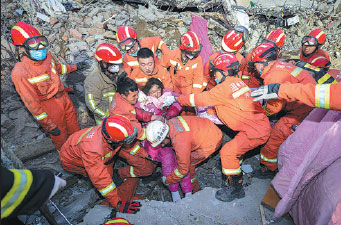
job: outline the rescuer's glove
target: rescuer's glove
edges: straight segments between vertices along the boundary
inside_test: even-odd
[[[259,101],[263,99],[267,100],[268,99],[277,99],[278,97],[278,93],[280,86],[280,84],[278,83],[274,83],[272,84],[271,84],[259,87],[259,88],[251,93],[251,96],[256,98],[254,99],[252,100],[254,101]]]

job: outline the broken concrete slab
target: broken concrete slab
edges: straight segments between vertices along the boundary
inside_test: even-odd
[[[110,215],[112,211],[112,209],[103,205],[96,205],[94,208],[90,209],[88,213],[84,216],[83,221],[84,222],[77,224],[80,225],[90,225],[99,224],[103,224],[106,222],[105,218],[108,218]]]

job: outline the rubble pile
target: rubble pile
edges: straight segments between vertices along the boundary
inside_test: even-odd
[[[228,28],[241,24],[238,15],[243,14],[248,20],[249,35],[248,42],[242,51],[246,53],[260,43],[267,33],[274,29],[281,28],[287,36],[283,50],[283,57],[290,58],[298,58],[302,37],[315,28],[322,28],[328,37],[323,49],[330,53],[332,63],[330,68],[341,69],[341,38],[340,24],[341,0],[313,1],[314,0],[288,1],[283,7],[283,1],[270,1],[196,0],[181,1],[139,0],[116,1],[112,0],[83,0],[53,1],[68,3],[53,9],[49,8],[46,0],[15,1],[1,0],[1,108],[1,135],[11,149],[24,143],[43,139],[47,137],[46,133],[42,130],[21,101],[10,78],[11,71],[15,65],[18,55],[14,47],[10,43],[10,29],[20,20],[34,25],[46,35],[50,43],[49,50],[56,59],[61,63],[73,64],[85,60],[92,63],[95,49],[100,43],[107,42],[116,44],[116,31],[119,26],[124,25],[133,27],[140,38],[159,35],[171,50],[177,48],[180,36],[188,30],[192,21],[192,15],[203,16],[208,22],[208,35],[214,52],[220,50],[221,39],[226,32]],[[56,202],[75,224],[80,223],[85,215],[98,199],[93,187],[85,180],[70,176],[68,182],[70,186],[54,198]],[[72,87],[74,91],[70,96],[76,107],[82,129],[95,124],[84,103],[84,91],[83,84],[86,74],[78,70],[63,78],[65,86]],[[217,154],[197,169],[198,179],[202,187],[220,187],[220,158]],[[147,194],[149,199],[154,200],[171,201],[170,193],[163,186],[159,181],[142,180],[138,192]],[[40,158],[24,163],[29,168],[47,168],[57,171],[61,168],[58,160],[48,162],[51,158],[58,159],[58,152],[47,154]],[[33,217],[25,224],[44,224],[44,218]],[[299,18],[299,22],[292,25],[287,25],[282,21],[295,16]],[[57,216],[59,224],[67,224],[52,206],[50,210]],[[252,165],[253,169],[260,164],[257,159]],[[160,176],[160,167],[155,171],[155,177]]]

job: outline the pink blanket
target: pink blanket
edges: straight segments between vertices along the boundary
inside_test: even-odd
[[[201,43],[203,47],[201,52],[200,53],[201,58],[202,56],[203,65],[204,67],[207,62],[209,57],[213,53],[211,44],[210,43],[208,36],[207,26],[207,22],[204,18],[194,15],[192,15],[192,23],[190,26],[190,30],[194,32],[198,35],[200,42]]]
[[[295,224],[334,224],[341,223],[341,174],[341,112],[321,109],[314,109],[301,124],[295,132],[280,147],[278,156],[279,164],[279,172],[271,183],[282,198],[275,210],[274,219],[278,219],[289,211],[294,220]]]

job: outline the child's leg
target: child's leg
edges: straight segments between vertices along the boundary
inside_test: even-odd
[[[180,182],[180,183],[183,193],[187,194],[188,193],[192,193],[192,187],[191,180],[189,172]]]
[[[177,165],[176,160],[175,154],[172,149],[173,148],[167,147],[166,148],[162,148],[159,152],[160,159],[161,163],[163,176],[167,177],[168,176],[175,170]],[[179,184],[177,183],[178,184],[173,184],[169,185],[169,190],[172,192],[176,192],[178,189]]]

